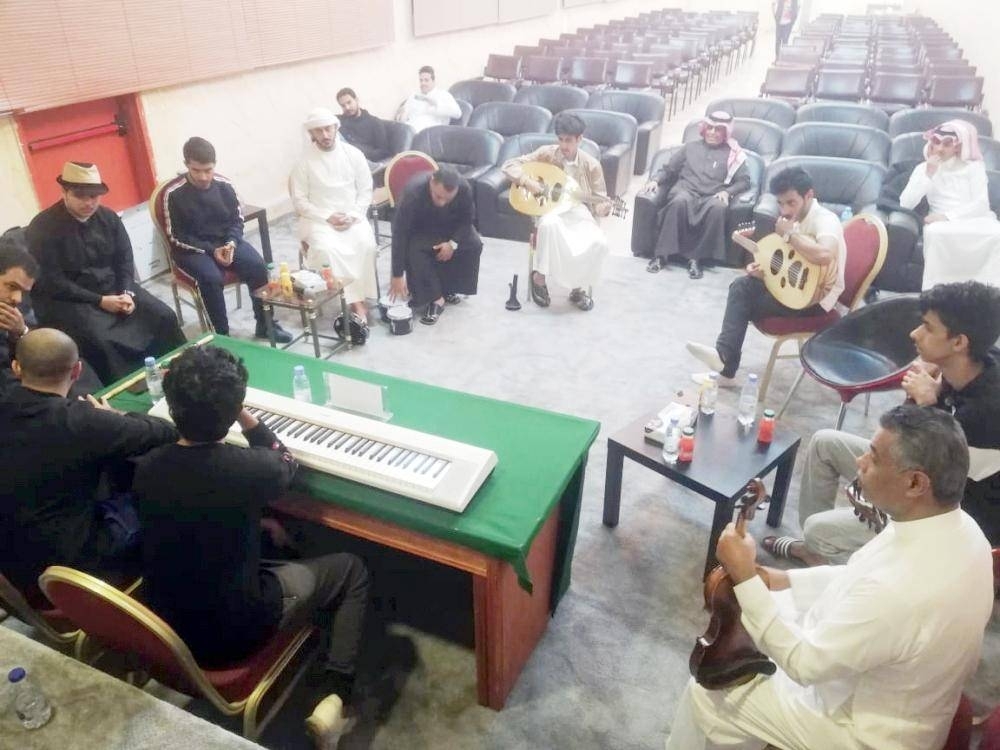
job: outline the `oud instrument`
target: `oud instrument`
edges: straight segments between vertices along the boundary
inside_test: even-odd
[[[741,622],[741,609],[735,594],[733,581],[720,564],[710,572],[704,583],[705,606],[711,613],[710,623],[705,633],[697,639],[689,660],[690,672],[698,684],[710,690],[721,690],[744,684],[759,674],[773,675],[777,667],[766,655],[759,651]],[[758,479],[753,479],[738,502],[737,531],[743,536],[747,521],[752,519],[759,504],[767,500],[763,483]],[[758,571],[767,583],[767,572],[759,567]]]
[[[763,272],[763,279],[765,286],[771,295],[786,307],[797,310],[806,308],[815,303],[823,267],[807,259],[779,235],[772,233],[757,241],[750,238],[750,227],[741,227],[733,233],[732,240],[750,253]]]
[[[565,211],[579,204],[593,205],[607,201],[612,204],[611,215],[621,218],[627,216],[629,209],[620,197],[607,197],[593,195],[583,190],[578,183],[557,166],[543,162],[528,162],[522,166],[523,175],[536,181],[543,187],[542,192],[537,194],[525,188],[512,185],[509,191],[509,202],[516,211],[528,215],[538,217],[556,211]]]

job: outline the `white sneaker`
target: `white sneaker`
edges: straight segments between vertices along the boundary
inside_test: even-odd
[[[340,737],[353,728],[354,720],[345,716],[342,698],[336,694],[330,694],[317,705],[312,713],[306,720],[306,728],[314,743],[316,750],[336,750]]]
[[[720,372],[724,369],[724,364],[716,349],[699,343],[689,341],[686,344],[687,351],[693,356],[702,362],[711,370]]]
[[[725,377],[715,371],[711,371],[709,372],[692,373],[691,378],[693,382],[701,386],[707,383],[711,374],[714,373],[718,375],[717,384],[721,387],[732,387],[736,385],[736,379],[734,378]]]

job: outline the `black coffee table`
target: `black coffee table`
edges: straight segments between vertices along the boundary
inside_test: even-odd
[[[693,462],[669,465],[662,459],[662,446],[645,440],[644,426],[653,415],[648,415],[637,420],[608,438],[608,449],[603,517],[604,526],[615,527],[619,521],[623,467],[627,457],[712,500],[715,507],[705,566],[705,575],[716,565],[715,549],[720,532],[733,519],[735,505],[750,479],[764,476],[776,469],[767,520],[769,526],[776,527],[780,525],[800,438],[778,423],[775,428],[774,439],[769,445],[760,445],[756,439],[757,422],[747,431],[738,423],[735,412],[720,407],[713,416],[699,414],[695,428],[696,443]]]

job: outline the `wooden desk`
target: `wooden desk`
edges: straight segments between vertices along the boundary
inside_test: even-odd
[[[298,473],[291,493],[275,502],[280,511],[449,566],[472,576],[478,702],[499,710],[546,627],[547,622],[569,584],[588,451],[600,428],[597,422],[404,380],[216,335],[213,342],[242,357],[250,374],[250,386],[290,396],[292,366],[303,365],[316,393],[327,371],[386,387],[394,424],[493,449],[499,464],[461,515],[341,478],[303,468]],[[125,392],[116,395],[113,405],[131,412],[150,408],[148,395]]]
[[[693,462],[670,465],[662,459],[662,446],[645,440],[644,426],[654,414],[640,418],[608,438],[608,448],[603,516],[603,524],[613,528],[619,523],[623,466],[626,457],[712,500],[715,505],[704,570],[705,576],[716,564],[715,548],[721,531],[733,519],[736,501],[742,494],[749,480],[776,471],[767,518],[767,524],[775,528],[780,524],[800,438],[777,423],[773,442],[763,446],[756,441],[756,422],[748,431],[739,424],[732,410],[719,409],[711,416],[699,414],[696,426],[696,444]]]

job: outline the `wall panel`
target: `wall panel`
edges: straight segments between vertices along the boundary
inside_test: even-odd
[[[465,29],[469,29],[497,23],[499,19],[499,0],[413,0],[413,33],[416,37]]]
[[[499,0],[499,21],[502,23],[544,16],[557,10],[557,0]]]

